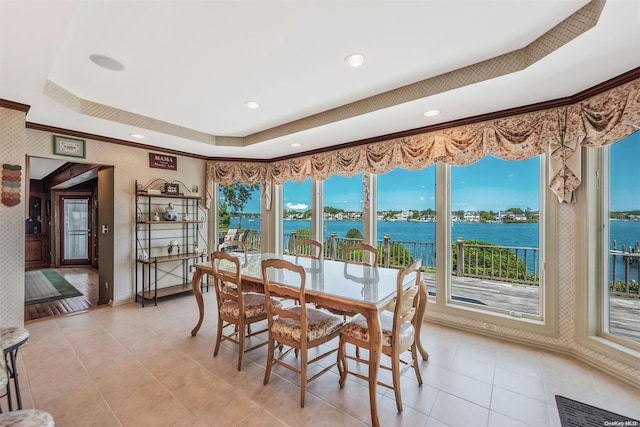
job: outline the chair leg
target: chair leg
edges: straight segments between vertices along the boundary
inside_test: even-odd
[[[268,384],[273,363],[275,346],[275,342],[269,332],[268,345],[268,349],[267,362],[266,366],[264,379],[263,384],[266,385]]]
[[[17,407],[16,410],[22,410],[22,404],[18,377],[17,364],[17,356],[18,348],[16,348],[4,354],[7,369],[8,379],[6,391],[9,412],[13,411],[13,402],[11,390],[11,382],[13,382],[13,387],[15,391]]]
[[[396,355],[396,357],[391,357],[391,358],[393,385],[396,403],[398,413],[401,413],[403,411],[403,407],[401,398],[400,379],[400,366],[399,355]]]
[[[223,323],[224,323],[222,319],[219,319],[218,321],[217,336],[216,343],[214,351],[214,357],[216,357],[218,353],[219,349],[222,339],[223,327]]]
[[[306,391],[307,379],[307,358],[308,354],[306,349],[303,349],[300,351],[301,355],[301,366],[300,368],[301,372],[300,377],[301,375],[301,390],[300,407],[304,407]]]
[[[244,324],[241,322],[239,326],[238,331],[240,332],[237,337],[238,341],[238,368],[237,366],[238,371],[241,371],[243,359],[244,349],[244,342],[245,338],[244,331]],[[249,327],[247,324],[247,328]]]
[[[411,352],[413,360],[412,360],[417,381],[420,386],[424,383],[423,382],[421,375],[419,364],[419,360],[418,355],[417,346],[414,341],[414,343],[411,348]]]

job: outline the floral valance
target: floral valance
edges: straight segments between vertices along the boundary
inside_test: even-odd
[[[214,182],[225,185],[241,182],[247,184],[263,183],[262,203],[270,207],[270,190],[272,184],[282,184],[287,181],[301,182],[310,177],[316,180],[324,180],[335,174],[348,177],[364,172],[381,174],[399,167],[409,170],[423,169],[439,161],[458,166],[471,164],[488,155],[507,160],[523,160],[549,151],[549,170],[548,185],[561,202],[572,202],[575,189],[581,184],[581,146],[594,147],[607,145],[623,139],[640,128],[640,78],[572,105],[529,113],[352,147],[323,152],[275,162],[209,161],[207,165],[207,194],[206,207],[210,205]]]

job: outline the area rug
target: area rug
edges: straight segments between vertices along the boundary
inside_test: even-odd
[[[52,269],[42,269],[40,270],[32,270],[25,272],[25,306],[83,295],[81,292],[80,292],[61,276]]]
[[[555,397],[562,427],[586,427],[597,426],[601,427],[608,426],[623,426],[627,427],[634,426],[640,426],[640,422],[636,420],[605,410],[580,402],[557,395]]]

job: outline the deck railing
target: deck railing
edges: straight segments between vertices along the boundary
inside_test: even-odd
[[[610,284],[610,292],[619,295],[623,295],[633,297],[640,297],[638,284],[640,283],[640,241],[633,246],[626,247],[622,245],[620,250],[617,249],[617,242],[613,241],[613,248],[609,251],[611,279]]]
[[[484,279],[491,279],[515,283],[535,285],[539,283],[539,248],[489,245],[466,243],[463,238],[459,238],[454,245],[454,258],[453,273],[460,277],[472,277]]]
[[[540,257],[539,248],[472,244],[460,239],[453,244],[456,256],[455,262],[452,266],[453,274],[459,277],[470,277],[533,285],[538,284],[540,271]],[[640,243],[627,247],[623,245],[619,251],[614,243],[614,249],[609,250],[611,278],[610,287],[611,293],[633,297],[640,297],[638,286],[640,282]],[[435,242],[425,242],[392,240],[388,234],[377,242],[380,253],[380,265],[387,267],[398,268],[408,265],[410,261],[418,258],[422,260],[423,270],[434,270],[436,266],[436,249]],[[339,238],[335,232],[323,243],[325,259],[343,260],[343,248],[349,244],[362,242],[362,239]],[[297,236],[295,232],[284,235],[285,252],[291,252]],[[250,248],[259,249],[260,233],[256,231],[249,234],[247,242]]]

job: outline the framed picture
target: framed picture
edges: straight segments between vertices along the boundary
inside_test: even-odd
[[[53,153],[58,155],[81,158],[85,158],[86,155],[85,150],[85,140],[73,138],[54,135],[53,138]]]
[[[165,194],[170,195],[180,195],[179,183],[165,183],[163,189]]]

